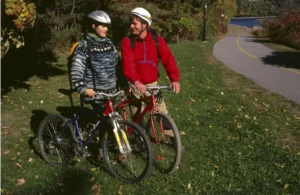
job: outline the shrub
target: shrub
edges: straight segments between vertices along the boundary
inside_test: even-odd
[[[273,41],[285,44],[293,47],[300,48],[300,11],[290,11],[290,12],[282,14],[279,16],[273,19],[269,19],[265,20],[262,22],[264,30],[265,35],[268,37]]]
[[[253,26],[251,34],[252,33],[254,36],[259,37],[263,37],[263,31],[262,27],[257,26]]]

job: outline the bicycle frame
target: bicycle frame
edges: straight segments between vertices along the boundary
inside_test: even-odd
[[[81,134],[78,122],[79,116],[78,117],[75,113],[73,116],[68,122],[74,124],[75,126],[75,140],[79,142],[82,148],[87,148],[87,146],[100,128],[104,122],[106,117],[108,116],[111,120],[113,128],[113,132],[118,145],[119,149],[122,154],[125,154],[125,151],[123,149],[118,132],[119,125],[118,124],[113,118],[112,120],[112,114],[114,111],[113,103],[109,98],[106,103],[104,105],[105,110],[103,114],[100,118],[96,125],[96,127],[92,130],[91,131],[86,139],[87,140],[83,140],[82,134]],[[123,138],[126,145],[130,153],[131,150],[126,134],[124,131],[121,131],[122,138]],[[78,137],[78,140],[76,140],[76,137]]]
[[[155,95],[153,94],[151,94],[151,96],[135,100],[129,99],[126,100],[122,98],[121,102],[118,104],[116,106],[117,109],[121,109],[122,111],[122,116],[125,120],[127,119],[126,110],[126,104],[130,104],[131,102],[138,101],[150,101],[141,113],[134,121],[134,122],[139,123],[143,117],[144,117],[147,112],[150,112],[150,119],[152,132],[156,143],[160,142],[159,141],[157,137],[156,128],[155,130],[153,119],[152,113],[160,111],[155,107]],[[160,120],[160,126],[162,133],[164,141],[166,141],[166,139],[162,122]],[[130,128],[128,131],[129,135],[132,130]]]

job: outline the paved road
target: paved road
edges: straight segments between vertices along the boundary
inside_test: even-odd
[[[300,70],[298,69],[278,67],[273,64],[266,62],[261,59],[275,55],[273,50],[259,43],[255,42],[247,30],[242,27],[236,27],[232,28],[231,26],[228,36],[227,36],[216,43],[214,47],[214,54],[216,58],[236,72],[243,75],[248,78],[252,79],[256,83],[261,86],[271,91],[282,95],[288,99],[300,104]]]

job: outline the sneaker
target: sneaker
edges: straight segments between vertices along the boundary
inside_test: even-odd
[[[77,151],[79,154],[80,155],[85,158],[88,157],[90,157],[90,154],[88,150],[86,149],[88,148],[85,148],[77,147]]]

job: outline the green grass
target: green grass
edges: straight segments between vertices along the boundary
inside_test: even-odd
[[[181,93],[177,95],[171,94],[165,94],[166,101],[169,111],[176,122],[180,132],[185,132],[182,136],[182,142],[187,151],[183,156],[179,169],[169,176],[162,175],[153,168],[150,177],[139,184],[133,185],[122,184],[107,173],[102,165],[98,167],[81,158],[74,166],[67,168],[57,168],[48,166],[40,157],[37,148],[37,141],[35,137],[37,126],[45,114],[60,111],[68,112],[70,105],[68,97],[58,92],[59,88],[68,88],[68,82],[67,75],[53,76],[46,81],[34,76],[26,82],[31,86],[30,90],[19,89],[11,92],[2,99],[1,164],[1,189],[5,195],[10,193],[19,194],[102,194],[230,194],[300,194],[300,106],[276,94],[271,93],[257,86],[250,80],[238,75],[218,62],[211,53],[215,40],[204,43],[197,41],[170,45],[178,63],[181,73]],[[66,70],[65,60],[52,65]],[[17,179],[25,178],[25,183],[17,187]],[[169,82],[163,73],[160,78],[162,84]],[[101,186],[100,192],[92,189],[94,185]],[[22,168],[18,167],[17,162]]]

